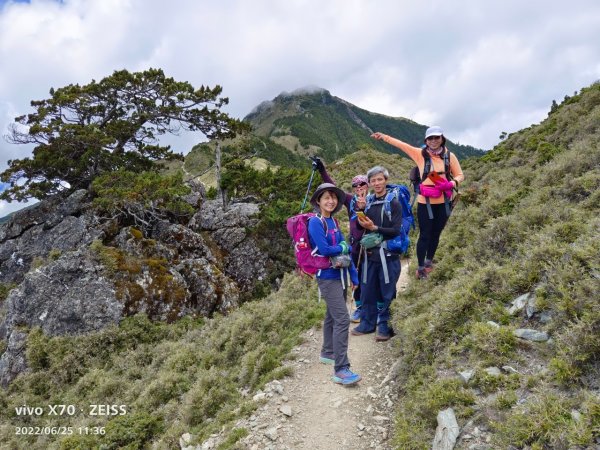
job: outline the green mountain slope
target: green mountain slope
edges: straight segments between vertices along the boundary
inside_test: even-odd
[[[428,448],[435,432],[437,411],[452,406],[464,434],[482,433],[491,440],[492,448],[597,448],[600,436],[600,310],[598,302],[600,279],[600,84],[596,83],[559,106],[542,123],[514,134],[481,159],[468,161],[464,167],[466,175],[462,199],[443,234],[434,272],[427,282],[414,282],[395,304],[396,328],[399,332],[399,355],[401,391],[405,393],[399,404],[395,442],[399,449]],[[537,343],[516,337],[516,329],[530,329],[546,333],[551,339]],[[509,307],[521,295],[527,295],[529,307],[510,314]],[[469,383],[459,381],[458,372],[475,371]],[[503,368],[496,377],[485,370],[489,367]],[[468,448],[465,440],[457,448]]]
[[[390,154],[393,150],[382,142],[374,142],[369,136],[374,131],[381,131],[418,146],[422,141],[426,127],[407,119],[391,117],[367,111],[332,95],[324,89],[316,89],[311,92],[300,91],[290,94],[281,94],[272,101],[263,103],[245,118],[253,127],[257,135],[267,137],[297,153],[304,154],[316,154],[324,157],[329,162],[354,152],[363,145],[370,145],[383,152]],[[460,158],[483,155],[482,151],[473,147],[448,142],[448,146]]]

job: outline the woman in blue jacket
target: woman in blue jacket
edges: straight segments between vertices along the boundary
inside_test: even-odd
[[[323,342],[320,361],[324,363],[334,365],[334,373],[332,380],[336,383],[344,385],[351,385],[360,381],[361,377],[350,370],[350,364],[347,353],[348,345],[348,333],[350,320],[346,304],[347,280],[349,273],[353,289],[358,283],[358,276],[355,268],[350,258],[346,258],[347,266],[342,268],[334,267],[319,270],[316,275],[318,285],[321,296],[325,299],[327,309],[323,327]],[[350,247],[346,242],[333,215],[342,208],[346,193],[331,183],[324,183],[319,185],[310,201],[319,215],[309,220],[308,231],[311,247],[317,250],[318,254],[329,257],[347,256],[350,251]],[[333,265],[338,262],[332,258]]]

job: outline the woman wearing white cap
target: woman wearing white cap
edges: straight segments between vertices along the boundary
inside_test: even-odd
[[[433,259],[438,246],[441,233],[447,222],[450,212],[449,203],[452,197],[452,192],[464,178],[459,162],[455,155],[446,148],[446,139],[443,134],[443,130],[438,126],[432,126],[425,131],[425,148],[414,147],[400,140],[379,132],[371,134],[374,139],[381,140],[400,149],[417,164],[421,177],[420,192],[417,199],[418,203],[417,212],[420,233],[417,245],[417,251],[418,267],[416,273],[417,279],[424,279],[433,268]]]

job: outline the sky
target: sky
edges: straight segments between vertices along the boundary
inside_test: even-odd
[[[553,100],[559,101],[600,79],[600,2],[596,0],[487,0],[217,0],[38,0],[24,1],[0,0],[0,133],[4,136],[16,116],[32,112],[29,101],[49,98],[48,89],[99,80],[117,70],[141,71],[151,67],[164,69],[166,75],[198,87],[220,85],[230,102],[224,111],[241,119],[261,102],[306,86],[318,86],[364,109],[396,117],[405,117],[425,125],[440,125],[450,140],[488,150],[498,143],[500,132],[514,132],[545,119]],[[0,138],[0,171],[6,169],[8,160],[29,157],[32,148],[10,144]],[[196,143],[204,140],[203,135],[189,133],[168,141],[178,153],[186,153]],[[20,207],[16,204],[0,203],[0,217]]]

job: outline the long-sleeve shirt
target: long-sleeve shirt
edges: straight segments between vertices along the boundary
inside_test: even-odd
[[[350,243],[352,244],[353,252],[357,256],[360,249],[358,243],[364,234],[364,230],[358,227],[358,222],[355,211],[352,210],[352,203],[355,195],[350,193],[345,193],[344,205],[347,210],[349,221],[349,225]],[[330,183],[337,185],[324,167],[320,172],[323,182]]]
[[[329,257],[340,255],[343,249],[340,243],[344,240],[344,236],[333,218],[324,218],[327,228],[327,234],[322,220],[316,217],[310,219],[308,225],[308,231],[311,247],[317,250],[318,254]],[[337,279],[346,278],[345,269],[327,268],[329,269],[321,269],[317,274],[317,278],[330,279]],[[358,285],[358,277],[357,270],[352,262],[349,268],[349,272],[351,280],[354,285]]]
[[[383,141],[400,149],[416,163],[419,168],[420,174],[423,174],[425,165],[425,159],[423,156],[421,148],[414,147],[400,140],[387,135],[382,135]],[[449,162],[450,173],[457,185],[464,181],[464,175],[459,162],[454,153],[451,152]],[[443,155],[435,155],[430,153],[432,168],[430,169],[437,172],[446,179]],[[429,197],[431,204],[439,204],[445,201],[444,196],[436,197]],[[426,199],[423,195],[419,195],[417,199],[418,203],[426,204]],[[429,185],[433,186],[434,184],[428,177],[421,183],[424,185]]]
[[[371,233],[376,232],[382,234],[385,240],[393,239],[393,238],[401,234],[402,216],[402,208],[398,200],[395,198],[390,202],[391,216],[391,221],[385,211],[383,213],[383,221],[382,218],[382,210],[384,207],[385,194],[379,198],[375,197],[374,203],[366,210],[366,214],[378,228],[376,231],[367,230],[366,233]],[[367,256],[370,261],[380,261],[380,257],[378,247],[367,250]]]

